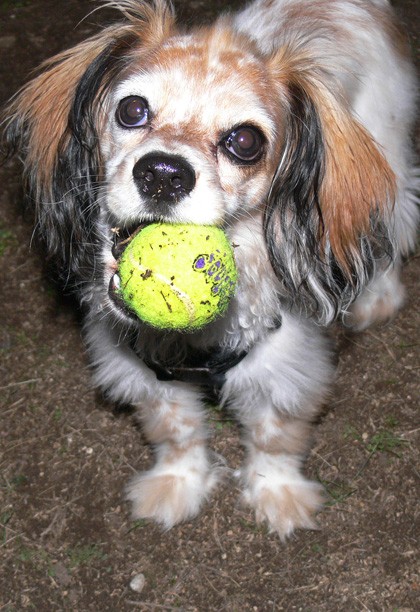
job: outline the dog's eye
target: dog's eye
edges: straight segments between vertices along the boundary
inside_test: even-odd
[[[256,161],[260,158],[263,151],[263,138],[260,132],[256,128],[249,126],[241,126],[232,131],[224,140],[224,146],[229,153],[239,160],[246,162],[252,162]]]
[[[148,122],[149,114],[148,106],[146,100],[138,96],[129,96],[120,101],[116,113],[116,118],[119,124],[124,127],[139,127],[143,126]]]

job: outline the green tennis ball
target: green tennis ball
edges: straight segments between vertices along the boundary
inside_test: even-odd
[[[225,312],[230,299],[234,294],[237,276],[232,247],[223,231],[213,226],[203,226],[183,224],[150,224],[142,229],[129,243],[120,258],[118,275],[120,282],[117,291],[127,307],[143,321],[158,329],[192,331],[201,328]]]

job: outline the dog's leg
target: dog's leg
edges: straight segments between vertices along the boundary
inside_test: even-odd
[[[420,218],[420,201],[418,195],[420,191],[420,169],[411,166],[406,160],[406,142],[401,137],[394,142],[383,137],[383,141],[388,143],[384,148],[392,151],[391,164],[395,172],[399,186],[398,197],[394,205],[392,219],[390,225],[393,229],[393,239],[396,255],[395,264],[385,271],[378,269],[372,280],[364,288],[360,295],[345,314],[343,320],[344,324],[356,331],[361,331],[372,325],[390,322],[404,304],[406,292],[400,278],[403,257],[408,255],[415,250],[418,237],[417,230]],[[398,132],[393,126],[391,134],[397,138]],[[389,127],[385,120],[384,125],[385,132]]]
[[[351,328],[355,331],[361,331],[374,324],[384,323],[392,319],[404,303],[405,295],[405,290],[400,280],[400,266],[396,266],[386,271],[378,274],[365,288],[361,294],[352,305],[344,318],[345,325]]]
[[[329,346],[319,329],[305,321],[284,316],[281,328],[258,346],[237,366],[230,371],[223,391],[225,401],[235,413],[244,428],[244,442],[247,452],[244,464],[239,474],[243,489],[243,500],[255,510],[257,520],[268,523],[270,530],[277,532],[283,540],[296,528],[314,528],[313,514],[322,506],[322,487],[318,484],[307,480],[300,471],[310,444],[311,423],[326,397],[333,375]]]
[[[144,433],[154,448],[156,455],[156,464],[151,470],[139,474],[132,479],[127,491],[127,498],[132,501],[133,518],[152,518],[168,529],[176,523],[195,515],[217,482],[222,470],[211,464],[206,446],[208,434],[205,422],[205,411],[197,391],[183,384],[157,381],[155,375],[120,338],[118,332],[101,319],[93,317],[86,322],[86,337],[94,369],[96,384],[106,391],[111,400],[128,403],[137,406]]]
[[[283,540],[297,528],[315,528],[313,515],[322,506],[322,487],[317,483],[307,480],[300,471],[308,445],[310,434],[310,425],[304,421],[280,416],[269,405],[265,405],[254,415],[249,414],[246,420],[247,430],[245,441],[248,453],[246,461],[240,473],[244,487],[243,498],[246,503],[255,509],[257,522],[267,522],[270,530],[276,531]]]
[[[130,484],[128,490],[128,499],[132,501],[132,510],[134,518],[151,518],[168,528],[181,521],[195,516],[217,482],[220,470],[211,465],[206,447],[207,432],[204,422],[204,410],[196,394],[185,389],[178,388],[165,398],[158,399],[140,407],[140,417],[145,435],[154,447],[156,455],[156,464],[151,470],[137,475]]]

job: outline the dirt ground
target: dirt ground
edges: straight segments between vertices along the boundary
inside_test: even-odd
[[[1,298],[0,361],[1,426],[0,431],[0,610],[96,611],[167,610],[201,611],[338,610],[379,610],[412,611],[420,609],[420,585],[418,573],[418,479],[419,315],[419,255],[408,260],[403,277],[409,291],[408,304],[392,324],[354,337],[335,330],[339,354],[338,375],[334,393],[316,429],[313,448],[307,463],[307,472],[325,484],[329,501],[319,516],[319,531],[299,532],[285,544],[254,523],[252,513],[238,504],[238,492],[233,481],[222,487],[197,519],[166,532],[145,521],[131,522],[123,494],[123,486],[135,471],[148,465],[152,457],[131,413],[107,404],[90,386],[90,377],[83,349],[78,316],[72,304],[60,297],[42,273],[42,259],[31,246],[31,224],[22,213],[19,168],[15,160],[0,168],[0,290]],[[0,101],[7,99],[41,60],[93,32],[109,15],[102,11],[79,23],[93,5],[87,0],[0,0]],[[214,409],[208,411],[214,435],[213,446],[236,469],[242,457],[238,429],[226,414]],[[227,1],[182,0],[184,19],[207,19]],[[413,48],[418,50],[419,13],[416,0],[401,0],[396,4],[412,35]]]

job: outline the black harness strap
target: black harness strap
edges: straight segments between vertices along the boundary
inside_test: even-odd
[[[232,368],[242,361],[250,351],[233,352],[219,351],[208,352],[198,351],[192,349],[187,359],[177,365],[166,365],[152,360],[138,353],[135,347],[135,340],[130,345],[132,349],[146,365],[148,367],[155,372],[157,379],[161,381],[176,381],[190,383],[202,387],[210,398],[216,399],[226,379],[226,373]],[[273,331],[278,330],[281,326],[281,317],[277,321]]]
[[[225,381],[226,372],[239,363],[248,353],[248,351],[243,351],[239,353],[219,354],[208,354],[198,353],[188,360],[177,366],[167,366],[142,358],[145,364],[156,373],[158,380],[165,381],[173,381],[173,380],[190,383],[206,387],[221,387]]]

